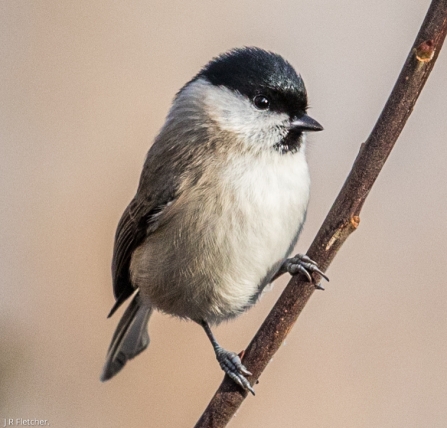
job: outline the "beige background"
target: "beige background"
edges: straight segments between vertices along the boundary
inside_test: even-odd
[[[228,0],[224,1],[103,1],[2,0],[0,4],[0,271],[0,418],[47,418],[53,427],[192,427],[223,377],[205,335],[198,326],[155,313],[150,326],[151,348],[129,364],[119,376],[104,385],[98,381],[107,347],[119,317],[105,318],[113,302],[110,269],[113,238],[118,219],[135,191],[144,157],[163,120],[175,92],[213,56],[234,46],[255,45],[282,53],[302,73],[308,89],[313,116],[325,126],[325,131],[311,137],[309,156],[313,185],[308,221],[297,249],[305,252],[344,180],[361,143],[365,140],[390,91],[428,7],[427,0],[329,1]],[[447,51],[443,52],[397,145],[363,209],[361,228],[351,237],[328,271],[331,281],[325,292],[315,293],[289,337],[256,386],[257,396],[248,398],[230,426],[237,427],[447,427],[447,289],[446,285],[447,139]],[[223,346],[238,352],[244,348],[283,289],[283,279],[248,314],[215,330]]]

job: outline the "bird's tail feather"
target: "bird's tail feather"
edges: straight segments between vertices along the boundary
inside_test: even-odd
[[[152,307],[142,304],[141,299],[138,292],[135,296],[123,315],[117,327],[112,339],[107,355],[106,360],[101,377],[101,381],[105,381],[111,378],[119,372],[124,366],[128,360],[133,358],[146,349],[150,341],[147,329],[147,324],[153,310]]]

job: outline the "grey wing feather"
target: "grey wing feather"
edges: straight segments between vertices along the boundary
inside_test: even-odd
[[[133,252],[144,240],[147,234],[147,218],[150,217],[151,210],[143,201],[139,201],[135,198],[129,205],[124,212],[119,222],[116,233],[114,250],[112,263],[113,288],[116,301],[108,316],[110,317],[125,300],[132,295],[135,290],[130,281],[130,270],[129,272],[131,257]]]
[[[135,290],[130,279],[130,265],[132,253],[145,239],[150,234],[155,231],[158,225],[159,214],[163,211],[169,201],[160,205],[154,206],[146,201],[134,198],[124,212],[119,222],[116,234],[114,251],[112,263],[113,288],[116,301],[108,316],[109,318],[123,302],[132,295]]]
[[[112,266],[113,286],[116,302],[109,315],[109,318],[115,311],[135,290],[130,280],[130,264],[132,255],[136,248],[141,245],[149,234],[156,230],[161,217],[159,214],[163,211],[167,204],[176,198],[181,178],[187,170],[191,168],[191,161],[185,162],[186,157],[196,158],[194,148],[187,144],[177,135],[173,135],[172,140],[164,141],[159,136],[149,151],[140,179],[138,190],[136,195],[124,212],[119,222],[116,234]]]

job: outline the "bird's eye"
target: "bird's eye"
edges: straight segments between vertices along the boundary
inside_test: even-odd
[[[253,100],[254,105],[260,110],[266,110],[268,109],[270,105],[270,101],[269,100],[266,96],[262,95],[256,95]]]

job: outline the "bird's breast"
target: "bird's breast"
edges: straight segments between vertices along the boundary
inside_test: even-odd
[[[309,198],[309,175],[306,161],[303,153],[281,155],[274,153],[257,157],[238,157],[210,168],[194,186],[185,187],[178,198],[166,211],[158,229],[133,254],[131,267],[132,279],[149,301],[163,311],[179,316],[197,320],[204,319],[216,323],[239,314],[251,305],[269,271],[286,256],[304,220]]]

